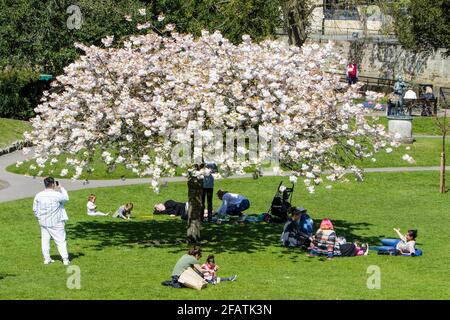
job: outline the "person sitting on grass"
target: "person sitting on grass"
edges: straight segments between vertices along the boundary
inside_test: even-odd
[[[96,201],[96,197],[94,194],[90,194],[88,198],[87,207],[87,214],[90,216],[106,216],[110,214],[108,213],[103,213],[99,211],[96,210],[97,207],[95,203]]]
[[[154,213],[152,214],[166,214],[172,216],[180,216],[183,220],[187,220],[188,216],[188,202],[177,202],[173,200],[168,200],[163,203],[159,203],[154,206]]]
[[[176,288],[181,288],[182,286],[178,281],[180,276],[187,268],[192,267],[200,263],[199,260],[202,255],[202,249],[198,246],[194,246],[189,249],[189,251],[180,258],[176,263],[172,271],[171,280],[162,282],[162,285],[169,286]]]
[[[289,248],[302,247],[306,248],[309,247],[311,241],[310,239],[310,235],[304,231],[301,225],[301,220],[302,214],[307,211],[303,208],[298,209],[292,206],[289,210],[290,214],[291,212],[291,217],[285,225],[281,237],[282,245]]]
[[[382,245],[395,247],[396,251],[395,253],[399,255],[403,254],[407,254],[414,255],[415,253],[415,249],[417,234],[417,230],[409,230],[404,236],[398,228],[394,228],[395,233],[396,232],[400,239],[381,239]]]
[[[218,190],[217,194],[218,198],[222,201],[222,205],[217,211],[217,215],[233,215],[242,216],[242,211],[247,210],[250,206],[249,200],[245,197],[239,194],[230,193],[227,191]]]
[[[363,246],[359,247],[353,243],[349,243],[339,242],[335,233],[333,223],[328,219],[323,219],[320,225],[319,229],[313,237],[311,237],[311,244],[310,248],[311,250],[309,256],[311,257],[318,256],[322,256],[326,255],[328,259],[332,260],[334,256],[356,256],[367,255],[369,248],[367,244]]]
[[[131,212],[133,208],[133,203],[129,202],[131,203],[127,203],[119,207],[112,217],[115,218],[120,218],[126,220],[130,220]]]
[[[219,268],[217,264],[215,264],[215,260],[214,255],[209,255],[206,261],[201,267],[202,270],[205,270],[204,277],[205,280],[209,283],[215,285],[223,281],[235,281],[237,277],[237,275],[232,276],[228,277],[217,277],[217,272]]]

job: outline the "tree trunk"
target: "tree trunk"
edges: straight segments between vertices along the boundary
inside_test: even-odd
[[[288,33],[289,39],[289,43],[296,46],[301,47],[307,39],[307,33],[310,22],[310,5],[309,1],[299,0],[283,0],[282,4],[284,19]]]
[[[202,199],[203,185],[202,180],[195,178],[189,178],[188,183],[188,199],[189,205],[188,210],[187,233],[187,239],[189,243],[198,243],[200,240],[200,234],[202,218],[203,214]]]
[[[445,169],[446,165],[445,150],[445,139],[446,137],[444,133],[443,138],[442,147],[441,158],[440,177],[440,193],[444,193],[446,192],[445,179]]]

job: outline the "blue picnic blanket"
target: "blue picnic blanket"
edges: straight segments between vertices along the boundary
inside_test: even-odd
[[[395,251],[397,247],[393,246],[370,246],[369,248],[370,250],[374,250],[380,252],[386,252]],[[415,248],[415,252],[414,256],[421,256],[423,253],[421,249]],[[404,256],[412,256],[411,254],[405,253],[401,255]]]

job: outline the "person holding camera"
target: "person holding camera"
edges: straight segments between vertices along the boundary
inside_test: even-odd
[[[41,230],[41,237],[42,253],[44,257],[44,264],[49,264],[55,261],[51,259],[50,252],[50,240],[53,239],[57,246],[60,255],[63,260],[64,265],[69,265],[70,263],[68,254],[65,227],[65,223],[68,219],[68,218],[64,205],[69,199],[67,191],[52,177],[46,177],[44,181],[45,190],[40,192],[35,196],[33,204],[33,211],[38,220]]]

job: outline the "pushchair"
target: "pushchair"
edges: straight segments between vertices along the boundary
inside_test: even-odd
[[[288,211],[291,206],[292,197],[294,188],[294,183],[291,188],[286,188],[282,191],[279,190],[282,185],[283,181],[281,181],[277,188],[276,193],[272,201],[271,206],[269,210],[265,220],[268,222],[283,223],[288,220]]]

